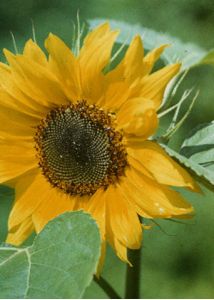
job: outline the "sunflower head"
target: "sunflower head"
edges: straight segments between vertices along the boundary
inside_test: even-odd
[[[12,185],[15,189],[15,201],[9,219],[9,231],[7,242],[15,245],[20,244],[34,231],[40,232],[49,220],[66,211],[82,209],[91,213],[98,223],[103,242],[102,247],[104,253],[106,242],[110,243],[122,260],[127,261],[127,248],[135,249],[140,247],[142,234],[142,225],[139,220],[139,216],[146,218],[162,218],[183,217],[192,213],[193,209],[180,194],[171,188],[172,186],[183,187],[196,191],[197,186],[188,173],[172,160],[156,142],[151,140],[151,136],[156,132],[158,124],[157,111],[160,107],[165,89],[170,80],[179,72],[180,63],[169,65],[152,73],[153,66],[167,45],[156,48],[145,56],[142,41],[138,35],[134,38],[120,63],[111,71],[104,73],[104,68],[109,64],[112,50],[118,31],[112,31],[108,23],[104,23],[87,35],[78,56],[74,55],[67,45],[55,35],[50,34],[44,43],[48,53],[47,57],[37,44],[31,40],[26,43],[23,54],[15,55],[4,49],[8,64],[0,63],[0,116],[2,120],[0,127],[0,149],[1,153],[0,174],[0,182]]]
[[[35,137],[36,149],[38,153],[39,166],[40,166],[44,175],[53,186],[62,189],[62,191],[71,195],[93,195],[98,188],[107,188],[109,184],[113,184],[121,176],[125,174],[125,168],[127,165],[126,150],[122,142],[123,136],[121,132],[115,130],[114,121],[114,116],[93,105],[88,105],[86,101],[78,101],[77,103],[66,106],[62,106],[50,111],[46,118],[42,120],[36,132]]]

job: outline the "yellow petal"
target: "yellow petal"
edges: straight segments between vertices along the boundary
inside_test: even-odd
[[[119,81],[121,82],[115,82],[109,85],[104,93],[103,98],[102,96],[102,101],[98,101],[97,104],[108,110],[112,111],[113,112],[117,111],[121,106],[124,102],[125,103],[129,96],[130,90],[129,92],[129,87],[127,83],[123,82]]]
[[[85,38],[83,46],[80,51],[79,60],[81,65],[95,74],[100,73],[103,69],[109,62],[113,44],[119,32],[117,31],[111,31],[108,23],[104,23],[95,29]]]
[[[25,115],[26,119],[34,119],[34,123],[35,122],[39,123],[41,118],[44,117],[47,112],[47,108],[46,110],[45,107],[38,106],[37,104],[33,105],[34,107],[32,110],[32,103],[28,105],[27,105],[20,101],[16,98],[13,98],[13,97],[9,95],[9,93],[2,89],[0,89],[0,106],[3,106],[10,109],[11,108],[19,112],[23,115]],[[32,118],[28,118],[29,115]]]
[[[6,106],[6,107],[10,107],[33,117],[38,118],[42,116],[47,112],[47,108],[41,103],[39,103],[38,99],[35,100],[28,96],[27,96],[22,92],[17,84],[16,80],[15,80],[10,68],[5,68],[4,64],[0,63],[0,104]]]
[[[106,234],[106,207],[105,192],[102,188],[98,189],[94,195],[90,198],[87,210],[92,216],[96,221],[99,227],[101,234],[102,240],[105,240]]]
[[[119,186],[110,185],[106,191],[106,206],[108,218],[108,226],[111,230],[113,235],[125,246],[132,249],[136,249],[140,247],[141,243],[142,232],[142,228],[135,210],[131,203],[124,197]],[[109,232],[106,233],[109,235]]]
[[[152,101],[141,98],[134,98],[130,99],[124,103],[117,114],[118,129],[123,129],[127,134],[141,137],[141,138],[145,139],[154,134],[158,125],[158,120],[156,112],[154,108],[154,105]]]
[[[46,191],[45,195],[42,200],[39,204],[37,208],[33,211],[32,219],[35,227],[36,232],[39,233],[48,222],[59,215],[65,212],[73,210],[75,202],[75,198],[60,191],[55,188],[49,187]]]
[[[132,266],[131,262],[128,259],[127,251],[127,247],[122,244],[118,239],[114,239],[114,241],[112,245],[112,246],[114,249],[118,257],[123,261],[127,263],[131,266]]]
[[[104,77],[102,73],[105,66],[109,63],[112,49],[115,40],[118,34],[118,31],[110,31],[109,23],[106,23],[101,25],[95,29],[85,38],[83,46],[81,49],[80,54],[78,59],[80,64],[81,72],[81,78],[83,94],[82,95],[83,98],[88,99],[88,101],[92,101],[96,102],[101,96],[103,92],[104,84]]]
[[[143,76],[144,76],[150,73],[155,63],[159,58],[162,53],[166,47],[170,46],[168,45],[162,45],[159,47],[154,49],[147,54],[143,60],[143,66],[142,71]]]
[[[26,172],[37,167],[38,162],[35,156],[35,152],[32,141],[20,140],[18,144],[17,140],[15,144],[13,139],[2,140],[1,138],[0,143],[0,183],[3,183],[21,175]]]
[[[5,107],[0,105],[0,114],[1,124],[0,129],[1,135],[7,134],[6,135],[10,134],[16,136],[27,136],[31,137],[34,136],[35,130],[34,126],[37,126],[38,122],[36,119],[15,110],[14,109]]]
[[[149,99],[153,101],[156,108],[157,109],[159,108],[162,101],[164,92],[167,85],[174,76],[179,72],[180,68],[180,64],[174,64],[165,67],[155,72],[148,76],[142,78],[141,89],[140,95],[145,98]]]
[[[19,163],[15,162],[7,162],[0,160],[1,167],[0,168],[0,182],[1,184],[11,180],[27,172],[34,169],[36,166],[35,162],[34,164],[33,162],[31,165],[29,161],[24,162],[26,161],[21,160]]]
[[[19,246],[20,245],[30,236],[34,229],[34,228],[31,217],[28,217],[14,230],[8,233],[7,240],[6,238],[6,243],[11,244],[15,246]]]
[[[20,155],[21,156],[30,157],[35,157],[34,141],[34,137],[22,137],[10,136],[3,138],[5,137],[0,136],[0,154],[1,158],[6,158],[10,156],[12,157],[14,156],[18,160]]]
[[[23,55],[37,63],[42,65],[46,67],[47,67],[47,60],[46,56],[39,46],[34,42],[33,43],[32,39],[31,39],[27,41],[24,48]]]
[[[32,98],[36,101],[40,101],[41,104],[52,107],[55,105],[59,105],[68,104],[67,98],[63,92],[57,79],[48,69],[24,56],[18,55],[16,56],[9,52],[8,50],[4,49],[4,53],[11,67],[12,72],[16,83],[22,91],[23,93]]]
[[[46,180],[39,170],[36,170],[27,174],[26,174],[19,179],[15,186],[16,198],[15,202],[9,217],[9,230],[10,230],[21,223],[27,218],[32,215],[34,211],[38,208],[39,203],[47,200],[49,193],[50,188],[51,190],[50,184]]]
[[[102,241],[101,246],[101,253],[98,264],[96,272],[96,277],[99,278],[104,265],[106,253],[106,242],[104,241]]]
[[[128,151],[127,161],[128,159],[128,164],[132,166],[133,168],[142,173],[146,176],[154,180],[155,179],[152,173],[147,170],[149,169],[147,169],[137,160],[128,154],[130,153]]]
[[[128,259],[127,252],[127,247],[122,244],[115,235],[112,229],[110,222],[109,223],[110,216],[108,215],[106,219],[107,231],[107,240],[111,246],[115,251],[117,256],[123,261],[130,264],[131,265]]]
[[[13,135],[3,132],[0,131],[0,156],[1,154],[0,160],[4,161],[5,160],[10,160],[14,162],[18,162],[20,158],[23,162],[25,159],[29,161],[33,161],[38,164],[38,160],[36,156],[35,145],[32,137],[24,136],[17,136]]]
[[[129,83],[131,83],[137,78],[142,76],[143,59],[144,55],[144,51],[142,41],[140,37],[141,36],[136,36],[131,43],[126,53],[124,60],[124,71],[125,79],[127,79]]]
[[[137,78],[141,77],[142,73],[143,62],[144,52],[142,41],[140,37],[141,36],[136,36],[132,41],[123,59],[122,60],[114,70],[110,71],[107,75],[108,81],[112,82],[120,80],[125,80],[129,85],[133,83]]]
[[[57,75],[65,90],[66,94],[70,100],[79,100],[81,96],[80,76],[80,72],[79,65],[77,60],[67,45],[59,38],[53,34],[49,34],[49,35],[45,42],[45,45],[50,55],[49,60],[50,67],[55,74]]]
[[[124,192],[125,194],[127,190],[127,195],[130,195],[135,202],[138,208],[138,212],[143,216],[147,217],[151,216],[153,218],[168,218],[181,215],[189,214],[193,212],[193,208],[178,192],[171,190],[165,186],[157,183],[156,181],[152,180],[139,172],[133,168],[129,168],[131,169],[127,173],[127,181],[123,183],[125,187]]]
[[[84,195],[82,196],[78,196],[72,197],[72,201],[74,202],[74,206],[73,209],[76,210],[81,210],[88,211],[88,207],[90,202],[90,198],[92,198],[88,195]]]
[[[131,180],[129,173],[130,175],[131,170],[130,170],[125,173],[128,178],[127,178],[121,183],[121,187],[122,191],[121,191],[126,199],[129,199],[126,201],[132,201],[134,207],[138,215],[142,216],[144,218],[152,218],[152,214],[153,212],[151,208],[150,210],[151,205],[149,202],[149,208],[147,199],[142,199],[142,195],[139,190],[139,187],[135,188],[137,187],[132,183],[132,178]]]
[[[162,184],[176,186],[187,187],[194,191],[198,191],[200,190],[198,186],[194,181],[190,175],[177,163],[171,158],[168,155],[157,143],[149,141],[141,142],[141,148],[133,149],[129,148],[128,152],[130,156],[134,157],[136,159],[150,172],[151,172],[157,181]]]

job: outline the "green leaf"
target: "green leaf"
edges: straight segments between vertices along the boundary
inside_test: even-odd
[[[188,138],[186,138],[181,147],[180,153],[189,158],[190,157],[194,159],[196,153],[197,155],[199,152],[202,158],[202,161],[198,160],[199,163],[204,161],[203,157],[206,155],[206,150],[210,150],[211,149],[214,151],[214,121],[210,123],[201,124],[194,129],[194,130],[190,132],[190,134]],[[213,151],[213,155],[210,157],[210,161],[214,159],[214,153]]]
[[[202,165],[201,165],[193,160],[186,157],[178,153],[167,146],[163,144],[160,144],[171,157],[172,157],[180,164],[190,173],[201,183],[206,186],[206,187],[212,191],[214,191],[214,172],[207,168]]]
[[[181,147],[180,153],[196,163],[197,163],[203,167],[211,173],[210,178],[213,184],[214,184],[214,121],[210,123],[203,124],[197,127],[191,132],[189,137],[185,140]]]
[[[177,38],[173,37],[166,33],[157,32],[152,29],[147,28],[140,25],[135,25],[119,21],[114,20],[110,20],[111,27],[114,29],[120,29],[121,33],[118,38],[118,42],[129,45],[134,35],[138,34],[142,37],[145,49],[150,50],[163,44],[170,44],[172,47],[167,48],[162,55],[162,57],[166,64],[173,63],[178,61],[182,62],[182,66],[183,70],[193,67],[199,64],[213,64],[213,50],[209,53],[204,49],[198,46],[191,43],[184,43]],[[101,19],[88,20],[90,28],[93,28],[106,21],[107,20]]]
[[[95,222],[88,214],[79,211],[77,212],[69,212],[64,214],[49,222],[41,233],[36,237],[32,246],[24,248],[0,247],[0,298],[80,298],[84,291],[91,281],[96,268],[100,252],[100,240],[99,231]]]

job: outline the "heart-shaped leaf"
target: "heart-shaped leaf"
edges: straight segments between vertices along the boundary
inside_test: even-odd
[[[36,237],[32,246],[24,248],[0,247],[0,298],[80,298],[92,279],[92,277],[95,272],[100,253],[100,239],[98,227],[90,215],[79,211],[77,212],[69,212],[64,214],[49,222],[41,233]]]

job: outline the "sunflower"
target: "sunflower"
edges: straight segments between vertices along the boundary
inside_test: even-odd
[[[28,238],[34,230],[38,234],[49,220],[66,211],[83,210],[89,212],[97,222],[102,237],[104,254],[106,241],[114,248],[119,258],[127,262],[127,248],[138,249],[141,244],[143,226],[139,220],[139,216],[146,218],[164,218],[183,217],[192,213],[194,209],[170,186],[183,187],[197,192],[198,188],[188,173],[169,157],[157,143],[148,138],[154,134],[158,126],[157,111],[160,107],[165,89],[170,80],[179,72],[180,64],[173,64],[151,73],[154,65],[167,45],[154,49],[145,56],[142,42],[139,36],[134,37],[122,60],[112,71],[102,72],[110,61],[112,48],[119,32],[111,30],[108,23],[104,23],[87,35],[79,54],[75,56],[66,44],[55,35],[50,34],[44,43],[48,53],[48,58],[37,44],[31,40],[26,43],[22,54],[14,54],[4,49],[8,64],[0,63],[0,70],[0,183],[12,186],[15,190],[15,201],[9,217],[7,243],[18,245]]]

